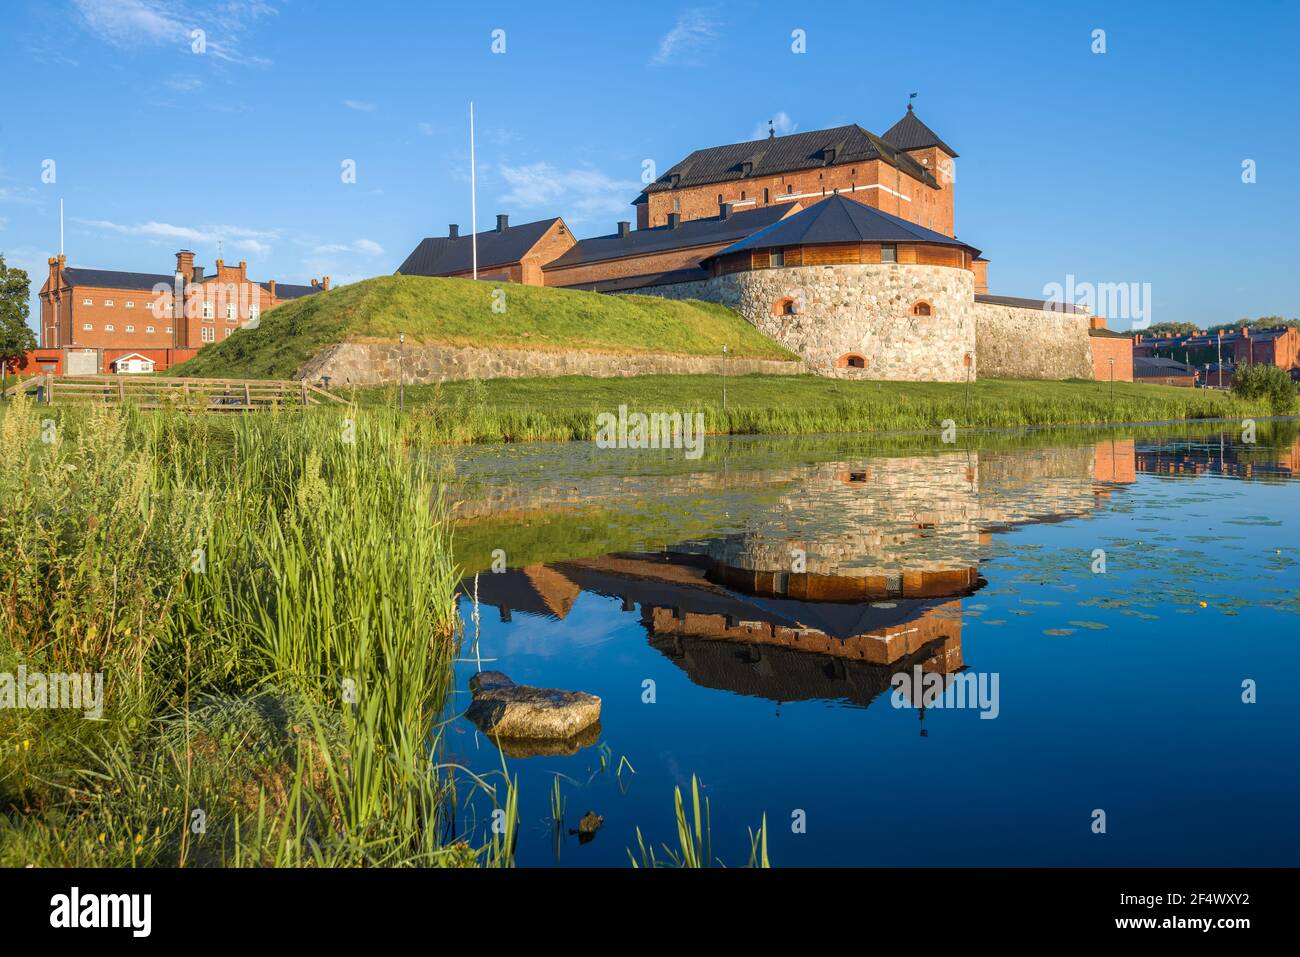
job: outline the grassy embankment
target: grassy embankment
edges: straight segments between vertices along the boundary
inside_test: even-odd
[[[454,839],[445,810],[453,785],[430,760],[430,731],[447,695],[456,635],[450,543],[431,469],[409,453],[402,423],[385,414],[359,416],[350,442],[330,417],[253,416],[230,420],[106,408],[45,410],[18,399],[0,412],[0,674],[103,673],[105,706],[99,721],[85,718],[82,710],[6,706],[0,713],[0,864],[54,866],[448,864],[473,862],[477,853]],[[477,857],[499,859],[503,849],[488,846]]]
[[[493,380],[406,387],[406,405],[432,420],[440,440],[456,442],[588,439],[594,435],[596,414],[627,404],[630,411],[703,412],[709,433],[784,434],[938,429],[945,419],[952,419],[960,429],[1156,421],[1269,414],[1265,402],[1244,402],[1216,392],[1122,383],[981,380],[973,384],[827,380],[817,376],[732,376],[726,380],[727,403],[722,404],[723,376],[697,375],[599,379],[580,377]],[[392,341],[404,332],[408,342],[467,346],[722,356],[777,359],[795,358],[732,311],[718,305],[454,279],[391,276],[377,278],[306,297],[266,313],[257,329],[243,329],[173,370],[180,376],[287,378],[325,346],[344,341]],[[362,405],[397,405],[395,388],[358,389],[351,395]],[[505,311],[492,309],[498,288],[505,294]]]
[[[719,305],[642,296],[611,296],[579,291],[444,278],[384,276],[308,296],[265,313],[257,329],[242,329],[171,371],[174,375],[203,377],[286,378],[325,346],[344,341],[395,341],[403,332],[409,344],[433,343],[478,347],[721,356],[724,344],[733,356],[772,359],[797,358],[759,333],[735,313]],[[493,310],[496,289],[504,291],[504,311]]]
[[[748,375],[726,379],[726,408],[722,404],[721,376],[649,376],[621,379],[570,377],[547,379],[501,379],[405,387],[405,403],[414,415],[430,417],[441,440],[459,443],[544,440],[591,440],[596,434],[596,416],[625,404],[631,412],[704,412],[706,431],[716,434],[876,433],[898,431],[938,431],[948,418],[961,430],[1269,416],[1273,412],[1267,401],[1238,399],[1229,393],[1129,383],[1110,384],[1079,380],[1060,382],[984,379],[966,388],[965,384],[829,380],[821,377]],[[389,387],[352,392],[359,405],[397,405],[396,389]]]

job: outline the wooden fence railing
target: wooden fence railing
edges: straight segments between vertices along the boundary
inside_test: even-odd
[[[20,392],[36,396],[42,403],[93,403],[116,404],[130,402],[142,408],[157,408],[167,405],[211,413],[242,412],[275,408],[301,408],[328,403],[346,404],[345,399],[304,381],[178,378],[121,374],[73,376],[38,375],[6,390],[4,394],[8,398]]]

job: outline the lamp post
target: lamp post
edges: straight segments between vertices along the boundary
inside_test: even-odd
[[[1113,389],[1114,385],[1114,373],[1115,357],[1109,357],[1108,359],[1110,370],[1110,394],[1112,402],[1114,395]]]
[[[404,333],[399,333],[399,411],[404,411]]]

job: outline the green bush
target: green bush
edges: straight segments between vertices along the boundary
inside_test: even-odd
[[[1284,413],[1291,411],[1296,401],[1296,385],[1291,379],[1288,371],[1272,365],[1250,365],[1238,369],[1234,376],[1232,391],[1242,398],[1267,400],[1275,412]]]

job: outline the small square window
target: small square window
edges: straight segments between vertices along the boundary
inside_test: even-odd
[[[165,332],[169,334],[173,333],[173,327],[168,327],[167,326]]]
[[[104,325],[104,331],[112,332],[116,330],[113,324],[109,323]]]
[[[110,299],[106,299],[104,302],[104,307],[112,307],[115,305],[114,300]]]
[[[125,308],[130,309],[134,309],[135,305],[134,301],[129,301],[129,300],[125,302]]]
[[[784,249],[778,249],[770,251],[770,265],[773,267],[784,267],[785,265]]]
[[[881,244],[881,263],[897,263],[897,253],[895,244]]]
[[[84,323],[82,327],[83,331],[93,331],[93,325],[89,323]]]
[[[125,332],[131,333],[135,331],[134,325],[129,325],[129,324],[125,326]]]
[[[151,334],[155,332],[155,326],[150,325],[145,328],[147,333]]]
[[[93,305],[93,300],[88,298],[82,300],[82,305],[89,306]]]

